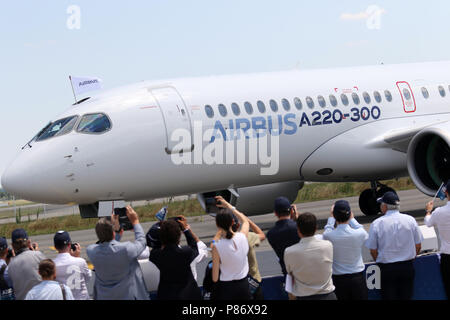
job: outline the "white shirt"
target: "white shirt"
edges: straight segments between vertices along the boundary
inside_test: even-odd
[[[330,217],[323,233],[323,239],[331,241],[333,245],[333,274],[335,275],[352,274],[364,271],[365,267],[361,254],[364,243],[368,239],[368,234],[364,229],[362,225],[357,222],[354,218],[350,220],[349,224],[339,224],[335,230],[334,225],[336,221],[333,217]]]
[[[401,214],[398,210],[388,210],[385,214],[374,221],[370,227],[369,233],[369,237],[365,244],[368,249],[377,250],[378,254],[376,262],[381,263],[391,263],[411,260],[416,257],[416,250],[415,245],[420,244],[423,240],[423,236],[415,219],[411,216],[405,214]]]
[[[220,239],[215,245],[218,251],[220,258],[220,281],[226,281],[240,280],[248,275],[249,268],[247,255],[249,250],[248,241],[245,235],[240,232],[234,234],[233,239]]]
[[[424,220],[427,226],[430,227],[434,226],[437,227],[441,244],[440,253],[450,254],[450,201],[445,206],[435,209],[431,215],[427,215]]]
[[[72,256],[68,253],[61,253],[53,260],[56,266],[56,280],[61,283],[66,285],[72,290],[73,296],[75,300],[86,300],[90,299],[89,294],[87,288],[87,284],[90,280],[92,276],[92,272],[88,267],[86,261],[82,258]]]
[[[196,268],[197,264],[203,260],[203,258],[208,257],[208,252],[206,244],[202,241],[198,241],[197,244],[198,251],[198,255],[192,262],[190,266],[191,266],[192,273],[194,277],[195,280],[197,280],[197,270]]]
[[[318,240],[315,236],[302,238],[300,242],[287,248],[284,253],[284,260],[286,267],[287,273],[292,276],[294,282],[292,286],[294,295],[300,297],[323,294],[327,294],[333,292],[335,288],[332,281],[333,249],[332,242],[325,240]]]
[[[63,300],[62,290],[59,283],[56,281],[52,281],[46,280],[35,286],[26,294],[25,300]],[[65,285],[63,285],[65,289],[66,293],[66,300],[74,300],[72,293],[70,288]]]

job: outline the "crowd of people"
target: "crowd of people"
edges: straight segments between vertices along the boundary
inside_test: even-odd
[[[120,242],[124,231],[117,215],[99,219],[95,228],[98,242],[87,247],[87,255],[95,270],[93,300],[146,300],[150,298],[138,260],[148,259],[160,270],[160,277],[157,292],[157,300],[264,300],[262,281],[254,248],[267,238],[277,257],[285,280],[283,286],[291,300],[368,300],[368,293],[361,248],[366,247],[381,271],[381,298],[387,300],[407,300],[412,298],[415,278],[414,260],[420,251],[423,237],[417,222],[412,216],[400,213],[400,199],[394,191],[386,192],[379,200],[382,216],[373,221],[368,232],[356,220],[347,201],[338,199],[332,207],[323,234],[317,234],[317,218],[313,213],[305,212],[300,214],[287,198],[281,196],[274,201],[274,212],[278,220],[266,234],[250,219],[220,196],[216,197],[217,213],[215,217],[217,229],[209,247],[199,239],[183,216],[158,221],[145,233],[136,212],[129,205],[126,209],[127,216],[133,228],[135,241]],[[93,275],[86,262],[81,256],[80,244],[73,243],[68,232],[59,230],[54,236],[54,245],[59,254],[52,261],[39,251],[38,243],[31,242],[25,229],[16,229],[11,233],[12,249],[8,247],[7,239],[0,237],[0,296],[2,300],[89,300],[88,284]],[[450,203],[433,211],[433,201],[426,205],[425,224],[438,228],[441,245],[440,252],[440,266],[446,294],[450,297]],[[204,273],[203,290],[198,285],[197,274],[198,263],[211,255],[211,260]],[[445,194],[450,201],[450,180]],[[180,246],[182,234],[186,240],[186,245]]]

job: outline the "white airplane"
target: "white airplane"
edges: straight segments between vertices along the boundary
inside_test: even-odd
[[[379,210],[375,199],[389,189],[377,181],[410,175],[418,189],[432,197],[443,182],[450,178],[450,168],[447,162],[450,158],[450,62],[426,63],[376,66],[206,77],[143,82],[104,92],[77,102],[53,120],[24,146],[2,177],[2,185],[9,193],[28,200],[45,203],[78,203],[82,217],[96,217],[102,204],[117,200],[131,201],[197,193],[201,204],[205,209],[205,199],[220,194],[248,215],[272,212],[274,199],[282,195],[294,200],[305,181],[342,182],[371,182],[371,187],[360,194],[360,209],[366,214],[377,214]],[[228,152],[235,164],[208,163],[203,157],[209,145],[220,142],[258,142],[270,138],[279,138],[277,144],[271,144],[272,156],[279,156],[276,173],[261,174],[267,163],[236,162],[241,154]],[[192,134],[187,144],[174,139],[181,129]],[[180,163],[173,160],[188,156],[193,163]],[[251,157],[247,147],[245,157]],[[200,138],[194,136],[199,129]]]

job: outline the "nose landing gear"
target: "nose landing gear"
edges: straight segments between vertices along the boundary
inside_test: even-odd
[[[391,191],[395,192],[395,190],[391,188],[376,181],[371,181],[371,189],[367,189],[363,191],[360,195],[359,200],[359,205],[361,210],[364,214],[369,216],[372,215],[377,215],[380,211],[380,204],[377,203],[377,199],[383,196],[386,192]]]

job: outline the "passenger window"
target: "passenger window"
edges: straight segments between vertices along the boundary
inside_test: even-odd
[[[329,97],[330,103],[333,107],[336,107],[338,102],[337,101],[336,97],[334,95],[330,95]]]
[[[290,104],[288,100],[286,99],[282,99],[282,105],[284,109],[284,110],[289,111],[290,109]]]
[[[445,89],[441,86],[439,86],[439,92],[442,97],[445,97],[446,95]]]
[[[299,110],[303,109],[302,108],[302,103],[300,98],[296,97],[295,99],[294,97],[294,101],[295,107]]]
[[[353,102],[357,105],[359,105],[360,101],[360,99],[358,95],[359,94],[353,93],[352,94],[352,98]]]
[[[232,103],[231,106],[232,110],[234,114],[234,115],[239,116],[240,114],[240,109],[237,103]]]
[[[306,102],[309,108],[313,109],[314,107],[314,102],[312,98],[308,96],[307,98],[306,96]]]
[[[366,103],[369,104],[371,103],[371,99],[369,94],[366,92],[363,93],[363,98]]]
[[[214,113],[213,109],[210,105],[206,105],[205,107],[205,111],[206,115],[210,118],[213,118],[214,117]]]
[[[325,107],[326,107],[326,102],[323,96],[319,95],[321,96],[318,96],[318,100],[319,104],[322,108]]]
[[[343,105],[347,106],[349,105],[349,101],[347,95],[345,94],[341,94],[341,100],[343,104]]]
[[[258,101],[257,104],[258,109],[260,112],[261,113],[265,113],[266,109],[265,105],[262,101]]]
[[[424,87],[423,86],[421,90],[424,98],[427,99],[429,98],[429,94],[428,90]]]
[[[220,104],[219,103],[218,110],[219,108],[219,113],[220,113],[222,117],[226,117],[227,115],[227,110],[225,106],[226,105]]]
[[[389,90],[385,90],[384,95],[385,93],[385,97],[388,102],[391,102],[393,100],[391,92]]]
[[[253,108],[251,104],[252,103],[246,102],[244,104],[245,109],[247,113],[247,114],[251,115],[253,112]]]
[[[381,103],[382,99],[381,95],[378,91],[374,91],[374,97],[377,103]]]
[[[111,129],[111,124],[109,118],[104,114],[88,114],[83,116],[77,128],[77,131],[83,133],[102,133],[107,131]]]
[[[73,128],[76,122],[77,122],[78,116],[70,116],[72,117],[67,117],[56,121],[48,126],[36,139],[36,141],[42,141],[56,136],[60,136],[70,132]]]
[[[406,100],[411,100],[411,95],[409,91],[409,89],[408,91],[405,87],[403,90],[403,94]]]
[[[270,107],[273,112],[277,112],[278,110],[278,106],[276,101],[272,100],[270,100],[269,103]]]

